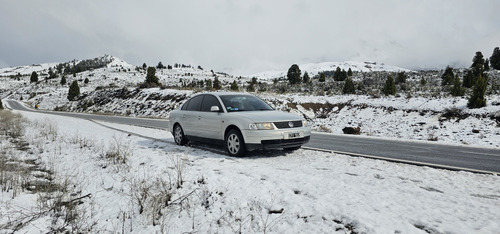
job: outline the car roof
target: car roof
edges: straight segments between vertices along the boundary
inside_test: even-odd
[[[235,92],[207,92],[205,93],[200,93],[196,95],[210,94],[216,96],[233,95],[244,95],[255,96],[249,93]]]

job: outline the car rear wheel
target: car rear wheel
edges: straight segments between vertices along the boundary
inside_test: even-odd
[[[176,144],[181,145],[185,145],[187,142],[187,140],[183,132],[183,131],[182,127],[178,124],[177,123],[174,127],[174,140]]]
[[[227,151],[230,156],[235,156],[240,157],[245,155],[246,151],[245,144],[242,136],[239,130],[235,129],[233,129],[229,131],[229,132],[226,136],[225,143],[226,149]]]

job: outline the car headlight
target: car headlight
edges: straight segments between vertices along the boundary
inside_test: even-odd
[[[274,127],[273,123],[267,122],[265,123],[253,123],[249,124],[249,128],[252,130],[270,130],[274,129]]]
[[[306,120],[302,120],[303,127],[310,127],[311,126],[310,122]]]

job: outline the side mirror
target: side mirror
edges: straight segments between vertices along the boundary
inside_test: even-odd
[[[219,112],[220,110],[221,109],[217,106],[211,106],[210,111],[213,112]]]

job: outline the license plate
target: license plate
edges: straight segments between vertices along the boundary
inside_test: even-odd
[[[289,132],[288,134],[288,138],[291,139],[292,138],[296,138],[300,137],[300,132]]]

